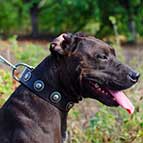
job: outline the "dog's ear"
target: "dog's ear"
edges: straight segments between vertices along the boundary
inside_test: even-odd
[[[50,50],[52,54],[67,55],[75,51],[77,47],[77,44],[80,43],[78,42],[84,38],[84,36],[80,34],[82,33],[77,33],[73,34],[69,33],[64,33],[62,34],[53,40],[50,45]]]
[[[58,54],[63,55],[65,54],[66,48],[67,50],[72,40],[72,34],[68,33],[69,34],[64,33],[62,34],[53,40],[50,44],[50,49],[51,53],[53,53],[54,55],[54,53]]]

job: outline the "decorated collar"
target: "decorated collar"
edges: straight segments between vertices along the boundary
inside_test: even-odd
[[[30,67],[25,67],[24,71],[22,72],[21,76],[18,81],[30,90],[37,96],[41,98],[51,104],[58,108],[59,110],[67,112],[73,107],[74,103],[67,98],[67,97],[63,95],[57,90],[56,90],[49,86],[48,85],[42,78],[37,76],[36,74],[35,76],[34,69],[28,68]]]

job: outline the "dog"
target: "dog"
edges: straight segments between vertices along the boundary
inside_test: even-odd
[[[127,110],[130,114],[134,112],[134,108],[132,104],[128,98],[123,94],[122,90],[129,88],[137,82],[139,78],[139,74],[127,65],[123,64],[116,58],[115,51],[112,47],[102,41],[91,36],[88,36],[82,33],[77,33],[73,34],[69,33],[62,34],[51,42],[50,47],[51,54],[42,61],[34,70],[35,74],[43,79],[46,85],[52,89],[56,89],[64,99],[64,97],[73,103],[73,104],[68,104],[68,109],[72,108],[74,103],[78,103],[80,101],[84,98],[90,98],[95,99],[101,102],[106,105],[115,107],[120,106]],[[65,139],[66,135],[67,119],[68,112],[62,110],[56,107],[57,103],[54,105],[44,100],[28,89],[25,85],[21,84],[14,92],[9,99],[3,106],[0,110],[0,143],[63,143]],[[57,97],[55,95],[55,100]],[[59,107],[63,105],[62,103]]]

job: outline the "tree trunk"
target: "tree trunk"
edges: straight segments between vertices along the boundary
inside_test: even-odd
[[[127,13],[128,17],[128,28],[131,35],[130,39],[128,39],[132,42],[136,42],[136,33],[137,35],[136,28],[136,24],[134,18],[134,8],[131,4],[130,0],[119,0],[119,2],[122,6],[123,7],[124,7]]]
[[[131,42],[136,42],[136,33],[137,35],[136,28],[136,24],[133,18],[129,18],[128,21],[128,27],[131,34],[131,40],[130,38]]]
[[[39,32],[38,25],[38,15],[39,11],[38,4],[36,3],[34,3],[32,7],[30,9],[31,25],[32,27],[32,32],[31,33],[32,37],[36,37],[37,36]]]

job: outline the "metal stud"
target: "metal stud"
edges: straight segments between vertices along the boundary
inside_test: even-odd
[[[44,89],[44,85],[43,81],[39,80],[38,80],[34,82],[34,89],[39,92],[43,90]]]
[[[28,81],[31,77],[31,72],[27,72],[24,76],[24,81]]]
[[[71,109],[74,105],[74,103],[73,102],[69,102],[66,106],[66,109],[67,111]]]
[[[50,96],[50,100],[54,103],[58,103],[61,99],[62,98],[60,93],[56,91],[57,92],[53,92]]]

